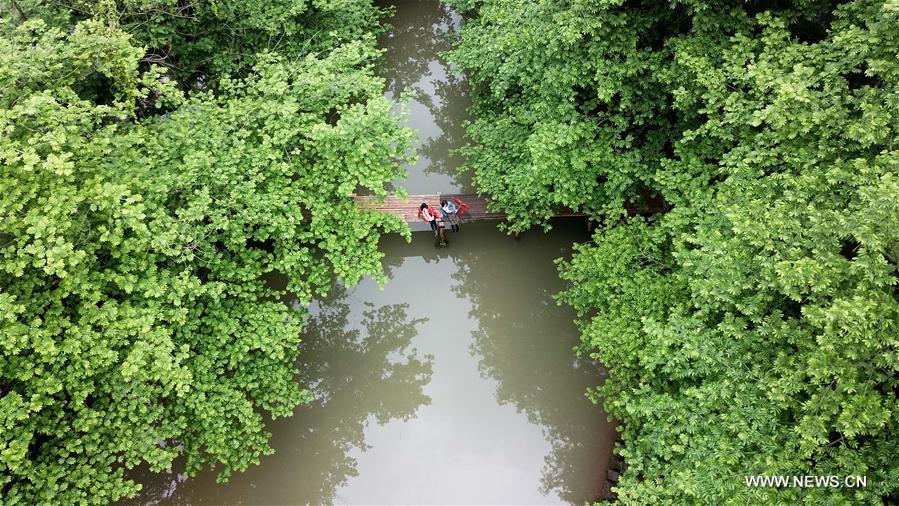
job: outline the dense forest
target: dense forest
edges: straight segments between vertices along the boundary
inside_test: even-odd
[[[583,334],[580,350],[607,365],[610,377],[590,395],[619,420],[624,442],[618,451],[628,465],[616,490],[621,501],[636,504],[891,504],[899,501],[899,156],[899,6],[895,0],[705,1],[574,0],[559,1],[453,0],[467,18],[453,59],[471,79],[475,102],[465,155],[478,187],[510,214],[510,231],[544,224],[559,206],[584,209],[601,224],[590,243],[577,246],[574,259],[560,264],[560,273],[572,286],[559,298],[577,309]],[[750,488],[743,478],[758,475],[867,475],[866,488]]]
[[[899,0],[446,0],[466,18],[450,58],[469,79],[474,99],[463,168],[509,219],[502,226],[511,233],[542,226],[562,207],[582,210],[599,226],[558,269],[569,287],[557,300],[576,308],[583,340],[577,352],[607,365],[609,376],[587,395],[619,422],[622,438],[616,451],[628,465],[614,492],[627,504],[894,504],[899,498]],[[398,217],[357,208],[355,193],[387,194],[412,160],[415,132],[403,126],[402,107],[384,97],[385,82],[375,71],[386,12],[368,0],[0,0],[0,502],[7,504],[106,504],[137,493],[134,470],[163,471],[178,461],[188,475],[214,468],[222,481],[271,452],[266,424],[312,398],[298,378],[298,341],[309,313],[302,305],[367,275],[384,282],[378,241],[383,233],[410,233]],[[866,475],[865,488],[752,488],[743,479],[761,475]],[[274,272],[290,280],[282,290],[265,283]],[[288,307],[279,299],[289,292],[303,304]]]
[[[407,230],[395,216],[357,210],[350,195],[358,189],[385,195],[385,183],[404,176],[399,163],[409,158],[412,132],[401,125],[372,70],[382,13],[368,2],[226,1],[191,3],[163,0],[44,2],[40,0],[3,1],[0,49],[0,188],[0,315],[0,495],[4,504],[107,503],[137,490],[127,471],[139,466],[162,471],[183,453],[188,474],[207,466],[221,470],[221,478],[246,468],[269,451],[265,420],[286,415],[310,396],[295,379],[297,340],[306,314],[281,303],[261,277],[276,270],[290,279],[287,289],[304,301],[325,292],[335,277],[351,284],[364,275],[382,277],[377,241],[382,232]]]

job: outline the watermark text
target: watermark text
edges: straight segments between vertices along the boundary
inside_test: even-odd
[[[839,476],[833,475],[809,475],[805,476],[775,475],[751,475],[745,477],[745,483],[747,487],[754,488],[865,488],[867,485],[867,477],[856,475]]]

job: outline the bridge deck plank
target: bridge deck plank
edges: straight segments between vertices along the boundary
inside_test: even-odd
[[[488,210],[488,198],[479,195],[469,194],[448,194],[419,194],[411,195],[405,200],[392,195],[387,197],[382,200],[371,196],[357,196],[356,201],[363,207],[401,216],[407,223],[419,222],[418,211],[421,203],[427,203],[430,208],[438,209],[440,200],[457,198],[468,205],[468,210],[462,217],[463,221],[486,220],[498,220],[506,218],[503,212],[493,212]],[[562,209],[555,216],[583,216],[583,214],[566,209]]]

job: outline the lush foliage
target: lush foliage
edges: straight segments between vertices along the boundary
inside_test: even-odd
[[[357,42],[373,47],[381,26],[379,22],[382,12],[364,0],[204,0],[193,2],[174,0],[64,0],[50,2],[39,0],[5,0],[2,13],[14,21],[40,18],[55,26],[68,27],[88,18],[100,17],[114,23],[130,34],[144,50],[140,61],[163,66],[184,85],[203,88],[224,75],[247,75],[258,60],[260,53],[274,51],[293,58],[307,54],[326,52],[345,43]]]
[[[478,1],[456,2],[471,15],[455,57],[474,81],[477,119],[468,128],[474,144],[465,151],[479,187],[513,216],[513,229],[543,223],[558,205],[582,207],[605,223],[591,244],[578,247],[574,259],[561,265],[561,275],[573,285],[561,297],[582,315],[583,350],[610,368],[610,378],[591,395],[623,423],[624,446],[619,450],[629,466],[616,490],[623,501],[636,504],[895,503],[899,492],[899,206],[899,3],[893,0],[767,2],[629,1],[582,0],[527,2]],[[866,475],[866,489],[748,488],[743,478],[754,475]],[[622,217],[622,203],[661,194],[671,210],[648,218]]]
[[[213,2],[195,16],[185,11],[171,20],[164,11],[140,24],[133,9],[182,8],[180,2],[102,2],[90,13],[21,2],[3,11],[0,70],[0,398],[0,491],[4,504],[108,502],[138,490],[126,473],[138,465],[161,471],[183,454],[189,472],[217,466],[223,479],[270,452],[264,419],[288,415],[310,395],[296,382],[296,348],[305,312],[282,304],[263,278],[277,271],[288,277],[287,289],[304,301],[326,292],[335,276],[351,284],[364,275],[382,276],[377,241],[381,232],[406,230],[395,217],[357,210],[350,195],[359,189],[385,194],[385,184],[403,175],[399,164],[409,157],[411,132],[401,127],[370,68],[377,57],[371,24],[378,14],[367,2],[283,2],[291,15],[269,11],[263,2]],[[161,63],[193,69],[186,74],[149,64],[162,46],[145,46],[164,28],[179,34],[232,17],[248,27],[227,32],[250,50],[270,50],[241,62],[241,76],[224,73],[238,64],[229,57],[219,61],[218,42],[198,38],[181,48],[175,35],[165,43],[178,55]],[[176,76],[207,75],[214,88],[190,91]],[[290,39],[288,50],[258,44],[263,32]],[[332,25],[343,29],[322,40],[303,35]],[[265,15],[283,24],[257,31]]]

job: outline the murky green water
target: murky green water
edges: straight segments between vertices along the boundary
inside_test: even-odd
[[[389,21],[393,30],[381,37],[380,44],[386,51],[381,73],[387,80],[387,96],[396,99],[405,91],[411,91],[411,99],[408,103],[409,116],[408,125],[419,132],[418,161],[408,168],[408,180],[397,182],[411,194],[448,193],[473,193],[470,175],[458,175],[456,169],[462,160],[449,154],[451,150],[464,144],[464,121],[470,118],[466,112],[470,104],[467,84],[463,76],[452,71],[442,54],[452,48],[452,33],[459,28],[461,19],[458,14],[443,7],[438,0],[378,1],[381,6],[395,6],[395,14]]]
[[[572,348],[578,341],[571,310],[557,306],[551,296],[561,288],[552,260],[568,254],[571,243],[587,238],[580,220],[560,221],[551,234],[528,233],[518,242],[498,232],[492,222],[463,224],[461,233],[451,235],[449,248],[436,249],[430,232],[415,233],[410,245],[397,236],[384,237],[381,245],[390,282],[382,292],[370,279],[351,289],[337,288],[329,299],[316,303],[302,343],[301,380],[315,392],[315,402],[297,409],[293,417],[271,423],[275,454],[224,484],[217,484],[211,471],[187,481],[174,472],[144,478],[145,488],[137,504],[460,504],[514,504],[580,503],[601,496],[613,432],[602,410],[586,401],[584,390],[600,381],[603,373],[595,364],[576,360]],[[448,47],[447,36],[459,19],[434,2],[400,2],[395,32],[384,40],[391,93],[408,85],[417,90],[410,123],[423,131],[423,161],[411,168],[410,192],[465,190],[467,183],[451,175],[456,163],[447,150],[460,144],[466,95],[463,81],[451,75],[437,55]]]

